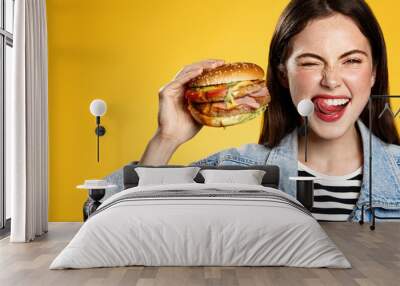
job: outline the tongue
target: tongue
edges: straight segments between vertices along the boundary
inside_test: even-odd
[[[324,100],[325,99],[319,98],[317,98],[314,102],[317,106],[319,110],[320,111],[327,114],[332,114],[340,111],[344,109],[346,105],[336,105],[338,106],[332,105],[327,105]]]

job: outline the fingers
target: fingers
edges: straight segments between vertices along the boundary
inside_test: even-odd
[[[216,67],[225,63],[225,61],[224,60],[216,59],[207,59],[209,60],[205,60],[193,63],[184,67],[182,70],[183,71],[189,71],[200,67],[207,68],[212,68]]]
[[[198,76],[203,72],[203,68],[199,68],[187,72],[183,75],[182,75],[178,78],[170,82],[164,86],[159,90],[159,94],[162,95],[165,93],[169,94],[170,92],[176,93],[177,90],[181,90],[187,82],[194,78]],[[179,96],[180,95],[178,91],[177,96]]]
[[[188,65],[184,67],[176,74],[175,79],[177,79],[181,77],[186,75],[187,73],[200,68],[207,69],[212,69],[224,64],[226,62],[223,60],[219,60],[209,59],[211,60],[206,60],[198,62]]]
[[[175,93],[177,92],[178,97],[183,94],[177,91],[183,89],[184,85],[192,79],[202,74],[204,70],[213,69],[226,63],[224,60],[212,59],[208,59],[185,66],[184,68],[180,70],[173,80],[159,90],[159,95],[163,97],[164,94]]]
[[[225,61],[221,59],[207,59],[209,60],[205,60],[194,63],[188,66],[199,66],[204,67],[208,66],[221,65],[225,63]]]
[[[204,69],[200,67],[189,71],[177,78],[173,81],[174,85],[178,85],[182,86],[188,82],[192,79],[202,74],[204,70]]]

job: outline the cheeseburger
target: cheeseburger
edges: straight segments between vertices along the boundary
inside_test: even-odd
[[[238,62],[223,65],[211,70],[207,70],[197,77],[191,80],[186,84],[185,97],[187,101],[187,106],[194,119],[201,124],[216,127],[221,127],[239,124],[252,119],[264,112],[270,100],[270,96],[268,92],[264,78],[264,72],[262,68],[255,64],[251,63]]]

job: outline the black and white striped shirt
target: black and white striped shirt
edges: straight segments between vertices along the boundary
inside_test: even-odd
[[[320,221],[346,221],[353,210],[358,199],[361,187],[362,175],[362,167],[351,173],[343,176],[331,176],[320,173],[311,169],[298,161],[298,176],[307,176],[318,177],[319,179],[314,181],[314,203],[311,212],[316,219]]]

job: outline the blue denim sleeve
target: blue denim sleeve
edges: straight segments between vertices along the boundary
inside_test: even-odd
[[[268,150],[265,146],[257,144],[245,144],[235,148],[225,149],[219,152],[212,154],[207,157],[191,163],[188,165],[193,166],[204,166],[235,165],[243,166],[256,165],[264,165],[266,161]]]
[[[238,156],[239,154],[237,148],[229,148],[217,152],[197,161],[190,163],[189,166],[217,166],[223,164],[226,160],[226,158],[230,158],[233,156]]]
[[[207,157],[191,163],[187,165],[192,166],[217,166],[220,160],[220,152],[217,152]]]

